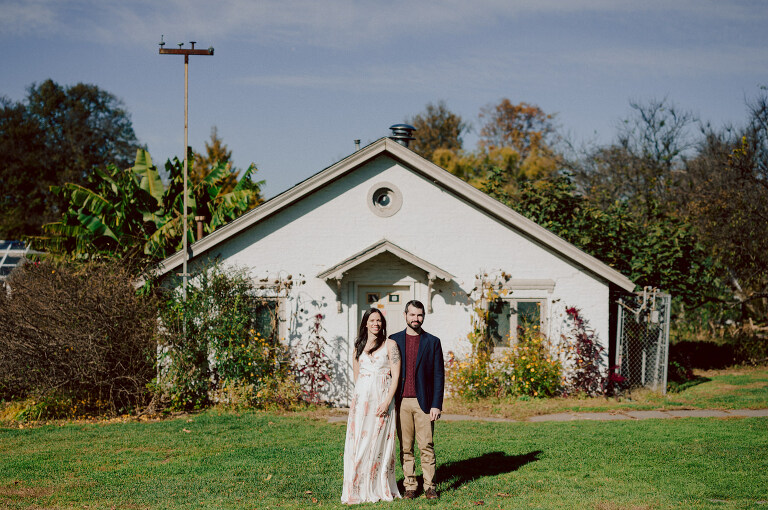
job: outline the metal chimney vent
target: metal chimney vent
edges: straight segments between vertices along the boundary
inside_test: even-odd
[[[407,124],[396,124],[389,127],[393,134],[389,137],[405,147],[409,147],[410,141],[416,139],[411,134],[417,129],[412,126]]]

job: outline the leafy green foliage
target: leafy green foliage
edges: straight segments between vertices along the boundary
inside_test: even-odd
[[[4,98],[0,99],[0,154],[4,155],[0,163],[0,238],[9,239],[39,234],[41,225],[54,220],[67,205],[67,199],[49,192],[49,186],[60,186],[67,182],[83,186],[95,168],[106,168],[110,163],[122,167],[129,165],[133,155],[139,146],[129,115],[118,98],[94,85],[80,83],[66,88],[49,79],[39,84],[31,84],[25,101],[16,103]]]
[[[157,386],[166,395],[173,409],[202,409],[212,404],[212,395],[222,387],[249,387],[248,396],[251,405],[264,404],[264,396],[273,393],[274,387],[290,375],[289,355],[277,339],[277,310],[275,301],[257,296],[255,285],[244,270],[226,269],[217,263],[195,273],[187,289],[187,298],[185,303],[178,289],[170,292],[160,310],[163,327],[160,363],[162,374]],[[260,317],[267,320],[256,321]]]
[[[493,169],[484,191],[506,204],[530,219],[622,273],[640,286],[651,286],[663,289],[692,307],[719,295],[720,289],[716,273],[716,263],[700,242],[690,225],[675,215],[658,212],[653,221],[639,220],[626,203],[617,202],[604,209],[597,206],[578,192],[568,176],[534,182],[522,182],[518,193],[514,198],[502,188],[504,181],[500,169]]]
[[[560,393],[563,383],[563,368],[556,349],[541,333],[535,330],[522,331],[518,338],[518,341],[511,350],[503,354],[499,368],[499,380],[502,390],[502,395],[515,396],[527,395],[533,397],[551,397]]]
[[[495,376],[496,369],[491,362],[491,354],[485,351],[475,351],[465,360],[458,360],[449,355],[449,359],[446,365],[446,380],[448,392],[467,400],[474,400],[491,396],[498,396],[501,391],[500,383]]]
[[[474,401],[490,397],[551,397],[559,394],[562,387],[562,367],[557,354],[548,340],[538,333],[528,332],[521,334],[517,345],[493,358],[489,353],[481,351],[474,353],[464,360],[449,359],[446,366],[448,386],[452,394],[466,400]]]
[[[56,194],[66,197],[68,206],[60,220],[43,226],[46,235],[34,238],[37,246],[67,257],[82,258],[96,258],[105,257],[139,259],[153,262],[169,256],[181,248],[183,233],[183,163],[176,159],[167,162],[165,168],[170,178],[169,186],[165,188],[147,150],[138,149],[133,167],[123,170],[111,164],[106,170],[95,169],[83,185],[69,183],[53,189]],[[251,180],[256,168],[252,165],[232,190],[224,190],[232,174],[225,162],[215,166],[194,185],[188,188],[188,242],[193,243],[195,215],[205,216],[204,232],[209,233],[239,216],[261,200],[260,183]]]

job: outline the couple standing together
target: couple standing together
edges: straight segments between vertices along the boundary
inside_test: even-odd
[[[414,439],[419,445],[424,484],[424,496],[429,499],[436,499],[435,482],[434,423],[441,415],[444,387],[444,363],[440,340],[422,329],[425,313],[424,304],[414,300],[407,303],[405,309],[406,329],[392,335],[387,339],[385,318],[380,310],[373,308],[364,313],[355,342],[353,364],[355,389],[349,412],[344,457],[344,480],[341,502],[351,504],[384,500],[389,501],[401,497],[396,483],[394,450],[395,446],[395,430],[400,441],[400,458],[404,475],[405,498],[412,499],[416,497],[417,481],[415,474]]]

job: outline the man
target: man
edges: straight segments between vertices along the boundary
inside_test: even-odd
[[[440,418],[444,391],[444,362],[440,340],[422,329],[425,312],[424,304],[413,299],[407,303],[405,309],[406,329],[390,336],[397,344],[402,357],[400,382],[398,386],[396,399],[397,419],[397,431],[401,446],[400,457],[404,475],[404,498],[411,499],[416,498],[417,482],[415,475],[414,438],[418,443],[420,453],[424,484],[424,494],[427,499],[438,499],[435,487],[435,471],[436,467],[433,438],[434,422]]]

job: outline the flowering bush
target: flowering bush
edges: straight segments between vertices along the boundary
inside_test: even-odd
[[[517,344],[500,357],[492,358],[490,354],[485,353],[473,354],[465,360],[456,360],[450,352],[446,368],[448,387],[449,392],[467,399],[474,399],[492,396],[519,396],[526,395],[536,397],[554,396],[560,390],[562,369],[560,361],[553,353],[549,341],[535,329],[521,332]]]
[[[501,393],[508,395],[527,395],[535,397],[555,396],[560,389],[561,383],[562,366],[559,360],[552,351],[552,347],[547,339],[535,329],[522,332],[519,336],[518,343],[509,351],[504,354],[499,364],[500,373],[497,378],[501,385]]]
[[[252,404],[259,408],[269,410],[298,410],[306,405],[306,401],[302,399],[302,389],[294,374],[289,372],[284,375],[273,376],[263,379],[260,388],[256,393]]]
[[[482,351],[470,356],[465,360],[460,361],[455,359],[452,353],[449,354],[449,359],[446,365],[446,376],[448,392],[469,399],[482,398],[499,394],[500,389],[499,382],[495,379],[496,371],[491,360],[491,356],[486,352]]]
[[[266,337],[260,332],[250,329],[248,338],[238,342],[231,339],[217,338],[212,342],[215,354],[214,370],[220,381],[238,381],[242,384],[251,385],[258,389],[263,379],[275,373],[287,372],[285,365],[288,359],[288,354],[285,348],[276,341]]]
[[[171,293],[161,310],[163,329],[161,340],[161,377],[157,385],[174,409],[200,409],[217,402],[217,399],[241,401],[250,399],[251,405],[258,405],[264,401],[260,393],[266,394],[276,381],[289,377],[290,357],[285,347],[278,342],[274,301],[256,296],[255,282],[243,271],[214,265],[204,268],[195,275],[187,289],[186,301],[176,292]],[[263,324],[264,331],[254,330],[254,317],[272,317]]]

